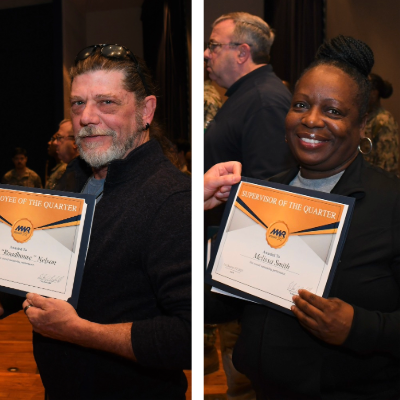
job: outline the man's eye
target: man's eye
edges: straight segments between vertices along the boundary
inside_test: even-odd
[[[107,105],[112,104],[113,104],[113,101],[109,100],[103,100],[102,103]]]
[[[81,101],[74,101],[70,104],[73,106],[79,106],[83,104],[85,104]]]

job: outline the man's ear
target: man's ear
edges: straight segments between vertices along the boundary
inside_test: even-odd
[[[143,112],[143,120],[144,124],[148,123],[150,125],[154,117],[154,112],[155,114],[157,100],[155,96],[151,95],[152,96],[147,96],[144,101]]]
[[[238,57],[239,63],[242,64],[246,62],[250,57],[251,60],[251,54],[250,50],[251,50],[249,45],[245,43],[238,46],[238,52],[239,50]]]

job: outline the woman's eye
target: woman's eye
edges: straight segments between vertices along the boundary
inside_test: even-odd
[[[298,102],[299,103],[294,103],[293,106],[295,108],[304,108],[306,107],[304,103]]]
[[[339,116],[342,114],[337,110],[335,109],[330,109],[329,108],[328,113]]]

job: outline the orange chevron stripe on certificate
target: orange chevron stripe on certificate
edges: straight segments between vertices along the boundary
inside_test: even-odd
[[[287,240],[288,235],[302,235],[329,234],[336,233],[339,225],[344,207],[344,205],[330,201],[309,197],[308,196],[253,184],[242,182],[235,203],[235,207],[237,208],[258,224],[268,230],[273,224],[282,223],[282,229],[278,225],[270,231],[274,234],[276,233]],[[287,227],[287,233],[283,227]]]
[[[52,229],[56,228],[79,225],[84,205],[83,199],[44,194],[0,188],[0,222],[10,226],[12,229],[12,235],[15,240],[21,242],[25,242],[30,239],[34,230]]]

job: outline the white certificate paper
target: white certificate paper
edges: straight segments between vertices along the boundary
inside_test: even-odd
[[[76,305],[88,245],[91,225],[94,209],[94,201],[91,196],[75,194],[70,195],[65,192],[54,192],[29,188],[0,185],[0,290],[22,295],[28,292],[33,292],[45,296],[64,300]]]
[[[354,199],[267,182],[244,178],[232,192],[217,239],[218,249],[212,258],[206,274],[206,281],[216,288],[218,292],[226,292],[231,295],[269,305],[287,312],[293,304],[292,298],[301,287],[323,297],[327,296],[345,238],[354,203]]]

